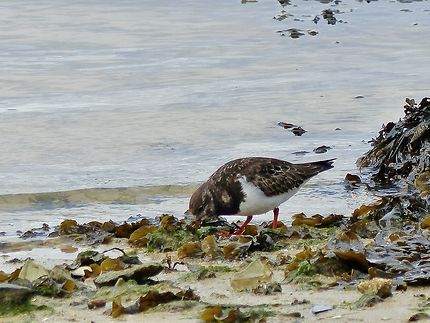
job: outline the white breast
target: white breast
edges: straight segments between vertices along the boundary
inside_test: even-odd
[[[248,216],[256,215],[265,213],[270,211],[277,207],[286,201],[294,195],[298,191],[300,187],[291,190],[285,193],[279,195],[273,196],[268,197],[257,187],[243,178],[238,179],[242,186],[242,189],[245,194],[245,201],[241,203],[239,207],[240,211],[238,213],[239,215]]]

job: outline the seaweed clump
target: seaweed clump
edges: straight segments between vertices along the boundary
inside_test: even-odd
[[[356,162],[364,174],[369,174],[366,187],[380,197],[373,203],[359,207],[353,213],[349,223],[345,224],[324,244],[315,249],[306,248],[287,263],[285,274],[293,282],[299,277],[321,274],[327,276],[334,275],[341,278],[335,284],[356,284],[358,279],[392,279],[393,289],[402,289],[409,285],[417,285],[430,284],[430,267],[427,262],[430,251],[430,114],[430,98],[423,98],[419,104],[410,99],[406,99],[405,116],[396,123],[391,122],[383,126],[377,137],[371,141],[372,149]],[[296,215],[293,222],[308,225],[320,225],[319,216],[302,219],[300,215]],[[346,177],[351,182],[361,183],[355,178]]]
[[[424,204],[428,212],[430,208],[429,190],[430,182],[430,99],[426,97],[418,104],[412,99],[406,99],[406,103],[404,107],[405,116],[396,123],[390,122],[383,126],[377,137],[371,141],[372,149],[356,162],[361,170],[365,170],[370,173],[375,188],[394,187],[400,189],[396,195],[404,197],[412,202],[418,198],[422,200],[420,204]]]
[[[425,98],[418,104],[413,99],[407,99],[404,108],[405,116],[396,123],[390,122],[383,126],[377,137],[371,141],[372,149],[356,162],[362,171],[367,171],[370,176],[370,181],[366,187],[381,197],[376,201],[367,205],[363,205],[355,210],[352,215],[351,222],[342,236],[332,240],[328,245],[335,253],[338,258],[348,258],[360,262],[360,269],[367,272],[373,278],[378,277],[399,279],[408,284],[430,284],[430,268],[426,260],[430,249],[429,239],[430,211],[430,98]],[[371,239],[371,243],[364,243],[365,239]]]

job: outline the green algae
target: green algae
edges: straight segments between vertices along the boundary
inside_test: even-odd
[[[117,297],[121,297],[125,301],[133,300],[155,288],[163,289],[161,288],[165,285],[161,284],[157,287],[146,285],[139,285],[136,281],[132,280],[124,281],[121,277],[115,286],[106,286],[100,287],[92,298],[93,299],[102,299],[107,301],[111,301]]]
[[[314,275],[317,271],[315,267],[310,263],[307,261],[302,261],[304,262],[300,263],[295,273],[297,277],[298,276],[310,276]]]
[[[195,236],[189,232],[184,230],[178,230],[170,231],[160,228],[154,232],[147,235],[147,251],[152,252],[158,250],[163,252],[176,250],[183,244],[188,242],[198,240]]]
[[[13,304],[5,305],[0,307],[0,317],[7,317],[16,316],[22,314],[31,313],[29,312],[37,311],[52,310],[51,308],[45,305],[35,305],[31,303],[31,300],[28,300],[24,302],[19,304]]]

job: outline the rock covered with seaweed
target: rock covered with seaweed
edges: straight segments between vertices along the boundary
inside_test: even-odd
[[[429,192],[430,188],[430,99],[426,97],[418,104],[412,99],[406,99],[406,103],[404,107],[405,116],[396,123],[390,122],[384,125],[378,136],[371,141],[373,148],[357,161],[358,166],[362,169],[370,173],[373,186],[378,188],[390,186],[395,186],[400,190],[396,195],[404,197],[417,205],[416,211],[420,213],[422,207],[428,212],[430,208]]]
[[[370,204],[361,206],[354,211],[346,232],[347,234],[339,245],[344,245],[346,241],[349,249],[365,257],[370,275],[381,277],[393,277],[409,284],[430,284],[430,268],[426,260],[429,252],[430,198],[430,98],[424,98],[418,105],[413,99],[406,99],[405,116],[396,123],[390,122],[382,128],[377,137],[371,141],[373,148],[357,161],[359,168],[370,175],[370,180],[366,187],[376,195],[381,196],[378,200]],[[374,241],[365,245],[358,242],[370,238]]]

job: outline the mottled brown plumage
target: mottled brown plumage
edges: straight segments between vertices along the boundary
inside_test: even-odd
[[[275,206],[276,208],[282,203],[290,197],[287,193],[291,192],[291,196],[303,184],[312,177],[323,171],[327,170],[333,167],[333,159],[309,163],[295,164],[285,161],[272,158],[258,157],[250,157],[233,160],[222,166],[211,175],[207,181],[200,186],[192,196],[190,200],[189,207],[191,213],[195,215],[197,219],[222,215],[232,215],[242,213],[241,205],[244,207],[247,200],[247,194],[250,195],[248,184],[252,187],[258,188],[263,194],[261,200],[271,200],[271,197],[285,196],[285,199]],[[248,189],[248,193],[245,192],[244,185]],[[249,214],[243,213],[243,215],[252,216]]]

